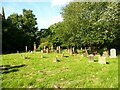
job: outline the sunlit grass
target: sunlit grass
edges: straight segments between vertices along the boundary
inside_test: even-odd
[[[54,88],[55,85],[62,88],[117,88],[118,86],[118,58],[114,58],[112,59],[108,57],[106,58],[108,63],[110,64],[100,64],[97,62],[90,62],[88,61],[88,57],[84,57],[79,54],[71,56],[66,51],[64,54],[65,57],[62,57],[61,53],[43,53],[37,52],[35,53],[22,53],[10,54],[2,55],[2,64],[4,67],[8,67],[4,65],[10,65],[10,67],[13,67],[6,70],[2,70],[2,87],[5,88]],[[61,62],[54,62],[54,61],[56,57]],[[95,60],[96,59],[99,57],[95,56]],[[41,58],[41,55],[43,55],[43,58]]]

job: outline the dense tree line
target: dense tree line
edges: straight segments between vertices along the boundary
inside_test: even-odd
[[[88,2],[84,3],[78,2],[72,2],[70,3],[62,9],[63,22],[61,22],[54,24],[49,27],[50,31],[53,33],[51,38],[50,39],[53,44],[60,45],[66,48],[69,48],[74,47],[77,49],[83,47],[83,48],[87,47],[91,47],[93,51],[94,50],[99,50],[107,48],[108,49],[113,48],[117,48],[115,49],[120,50],[120,11],[120,3],[116,2],[112,3],[113,2]]]
[[[44,29],[38,30],[36,26],[37,25],[35,16],[32,12],[32,10],[23,10],[23,15],[19,15],[15,13],[11,15],[6,19],[3,16],[2,26],[3,24],[3,35],[2,33],[3,39],[3,52],[10,51],[12,52],[18,50],[24,51],[25,50],[25,46],[29,46],[27,47],[32,50],[33,48],[33,43],[36,42],[38,46],[38,50],[41,50],[46,45],[49,49],[52,45],[55,49],[57,46],[61,46],[63,48],[68,48],[75,47],[75,49],[85,48],[86,47],[91,47],[93,51],[94,50],[98,50],[98,51],[105,48],[109,49],[111,48],[115,48],[120,51],[120,3],[118,2],[83,2],[85,3],[77,2],[70,2],[69,4],[64,7],[63,8],[61,13],[63,17],[63,21],[61,22],[56,23],[48,27],[48,29]]]
[[[23,9],[23,14],[21,15],[16,14],[18,13],[14,13],[7,17],[9,18],[5,19],[5,15],[4,10],[3,8],[2,12],[3,10],[2,15],[3,13],[2,18],[2,52],[5,53],[16,52],[17,50],[20,51],[25,51],[25,46],[28,46],[29,51],[30,50],[34,49],[33,48],[34,41],[35,43],[37,39],[36,38],[36,31],[38,30],[36,26],[37,24],[35,16],[32,12],[32,10],[29,10]]]

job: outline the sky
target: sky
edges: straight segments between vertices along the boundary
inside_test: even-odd
[[[6,18],[12,14],[15,13],[22,14],[22,10],[25,9],[29,9],[33,10],[33,14],[36,16],[37,20],[37,25],[40,31],[41,28],[47,28],[51,25],[58,22],[63,20],[62,15],[59,13],[62,12],[62,8],[71,1],[73,0],[4,0],[3,2],[2,0],[2,5],[4,8]]]

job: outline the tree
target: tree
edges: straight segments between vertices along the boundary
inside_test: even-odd
[[[17,50],[22,51],[26,50],[25,49],[25,46],[28,46],[28,49],[31,49],[32,51],[34,42],[36,42],[36,32],[37,30],[36,23],[37,25],[35,16],[32,12],[32,10],[27,10],[23,9],[23,15],[19,15],[16,13],[14,13],[9,16],[8,17],[8,18],[4,20],[4,18],[2,23],[3,29],[2,28],[3,34],[2,33],[3,40],[3,44],[2,42],[3,49],[3,53],[10,52],[16,52]]]

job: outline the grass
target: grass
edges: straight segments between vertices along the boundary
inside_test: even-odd
[[[116,58],[111,58],[107,57],[106,59],[109,64],[100,64],[97,62],[88,62],[88,57],[84,57],[78,54],[79,55],[74,55],[72,56],[70,55],[66,52],[64,53],[66,57],[61,57],[61,54],[59,53],[51,53],[47,54],[47,53],[36,52],[34,53],[22,53],[10,54],[2,55],[2,66],[4,67],[2,71],[1,77],[2,81],[2,87],[5,88],[54,88],[56,85],[56,87],[67,88],[118,88],[118,57]],[[56,55],[60,62],[54,62]],[[97,58],[99,57],[95,56],[95,60],[97,60]],[[43,58],[41,58],[41,55],[43,55]]]

